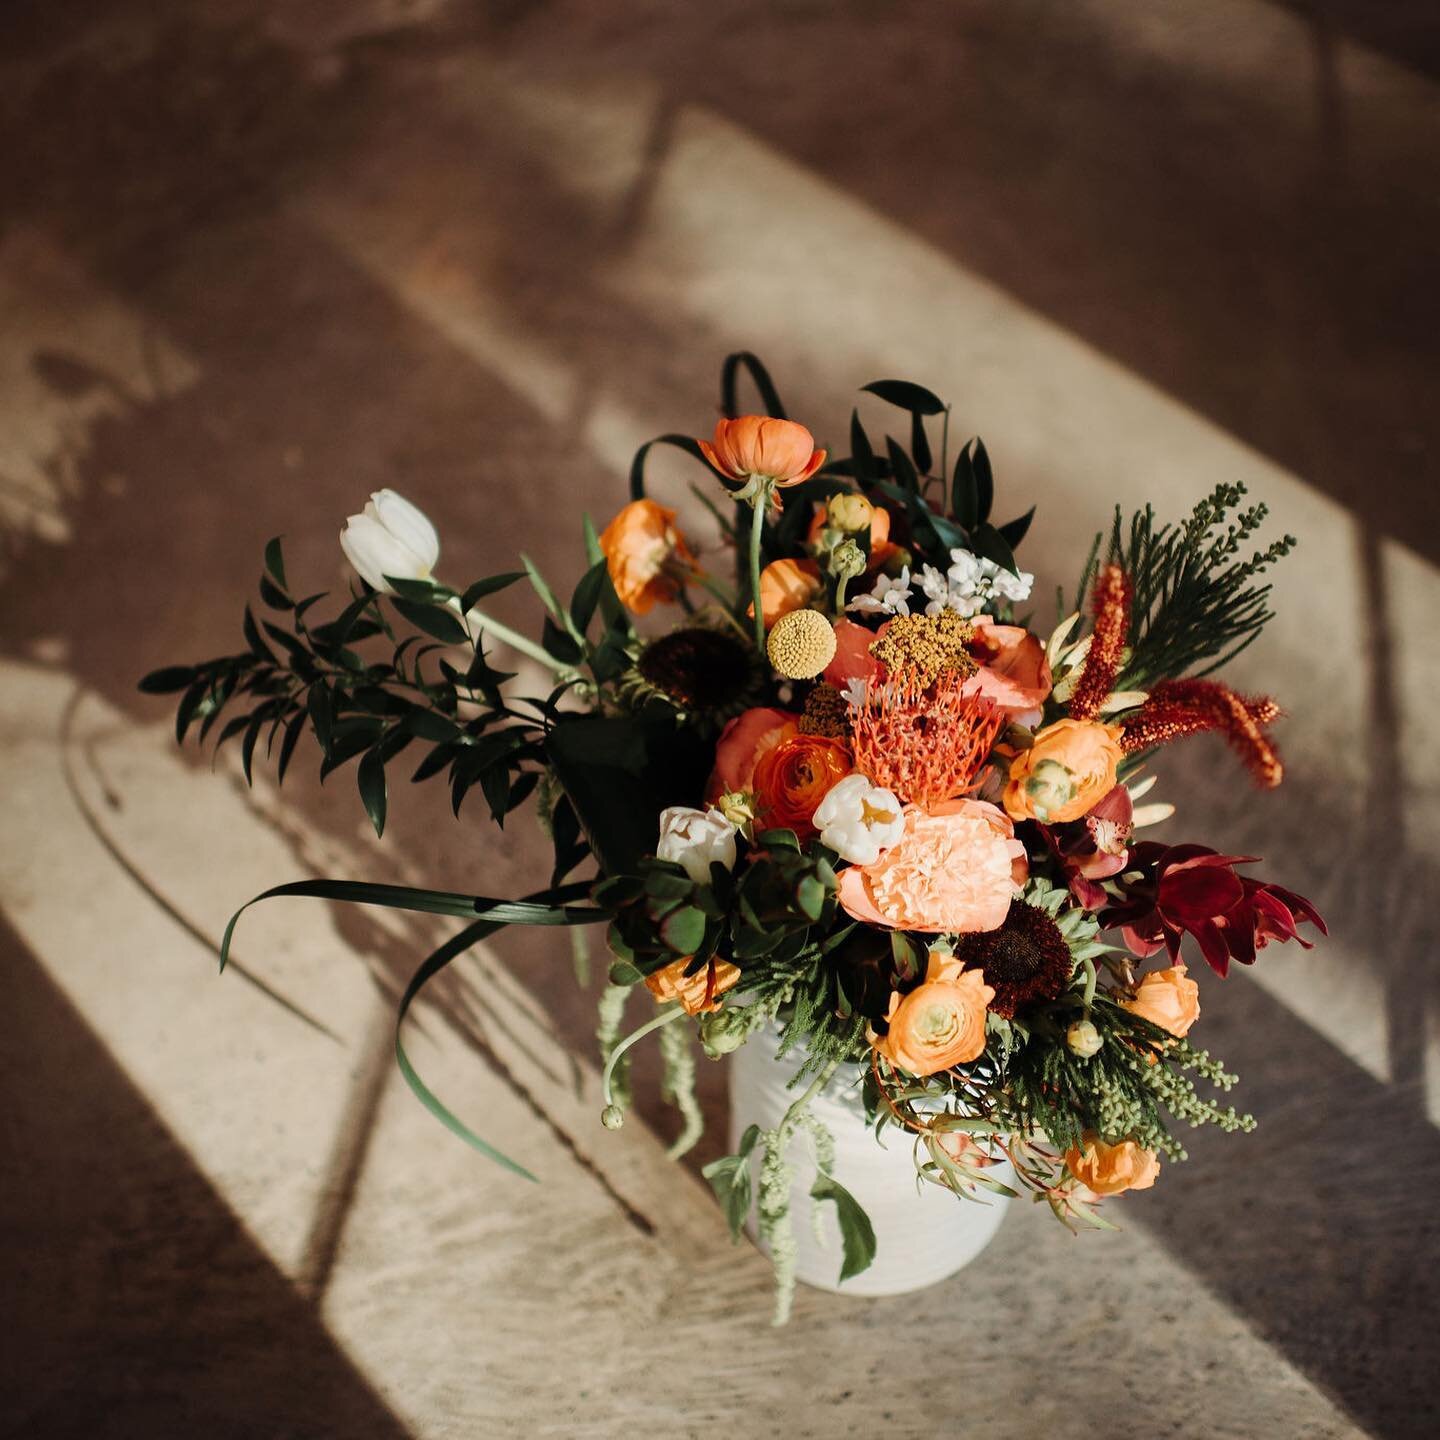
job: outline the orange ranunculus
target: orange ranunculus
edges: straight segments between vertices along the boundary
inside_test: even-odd
[[[753,788],[756,766],[761,757],[794,730],[799,717],[795,713],[771,707],[758,707],[744,711],[726,725],[717,742],[714,766],[706,790],[707,803],[714,803],[722,794],[750,792]]]
[[[784,615],[807,606],[818,597],[823,588],[818,565],[812,560],[799,560],[786,558],[772,562],[761,571],[760,590],[763,617],[767,631]],[[753,601],[747,608],[747,614],[754,616]]]
[[[905,806],[905,833],[871,865],[846,867],[839,875],[839,900],[846,912],[863,923],[924,932],[972,933],[996,929],[1003,924],[1018,887],[1024,884],[1028,871],[1024,845],[1015,838],[1013,824],[1001,810],[986,802],[962,798],[935,805],[927,811],[917,806]]]
[[[869,525],[870,542],[867,569],[872,571],[880,567],[899,548],[890,542],[891,518],[887,510],[870,502],[857,494],[846,493],[836,498],[846,501],[858,502],[857,509],[862,505],[870,510]],[[830,513],[831,505],[816,503],[812,520],[807,537],[807,544],[813,546],[819,541],[822,531],[833,522]]]
[[[1120,726],[1066,718],[1045,727],[1036,734],[1032,746],[1013,757],[1003,797],[1004,808],[1014,820],[1034,819],[1051,824],[1080,819],[1115,786],[1118,763],[1123,756]]]
[[[686,573],[695,571],[695,557],[674,524],[677,512],[645,498],[625,505],[601,534],[599,541],[616,594],[625,608],[642,615],[658,603],[674,603],[681,591]]]
[[[975,634],[969,648],[980,669],[966,681],[962,693],[983,695],[993,700],[1004,710],[1016,716],[1033,711],[1037,714],[1050,692],[1052,683],[1050,667],[1041,641],[1022,626],[1000,625],[984,615],[974,618]]]
[[[978,969],[966,970],[951,952],[932,948],[924,982],[904,996],[892,992],[887,1018],[888,1034],[874,1039],[874,1048],[897,1068],[916,1076],[926,1076],[975,1059],[984,1051],[987,1008],[995,993]]]
[[[1077,1179],[1097,1196],[1117,1195],[1128,1190],[1148,1189],[1154,1185],[1160,1170],[1158,1155],[1128,1139],[1112,1146],[1090,1131],[1083,1136],[1083,1148],[1072,1147],[1065,1155],[1066,1166]]]
[[[1140,982],[1134,999],[1122,1002],[1124,1008],[1178,1037],[1185,1036],[1200,1015],[1199,987],[1187,974],[1186,967],[1182,964],[1147,974]]]
[[[676,1000],[690,1016],[716,1011],[721,1008],[718,997],[733,987],[739,981],[741,973],[737,966],[722,960],[713,961],[715,979],[712,987],[709,980],[710,966],[703,966],[694,974],[687,977],[684,973],[691,961],[689,957],[677,960],[645,978],[645,984],[659,1003]]]
[[[713,441],[698,441],[704,456],[721,475],[736,482],[746,482],[757,475],[783,487],[797,484],[815,474],[824,462],[827,452],[815,448],[811,432],[799,423],[760,416],[717,420]]]
[[[776,744],[765,750],[754,767],[754,787],[756,799],[757,828],[791,828],[803,839],[815,833],[813,814],[831,788],[851,773],[854,764],[848,746],[838,738],[801,732],[791,725]]]

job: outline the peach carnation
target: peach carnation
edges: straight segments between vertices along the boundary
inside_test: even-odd
[[[1028,873],[1024,845],[1015,838],[1013,824],[994,804],[959,798],[925,809],[907,805],[903,837],[871,865],[848,867],[839,876],[839,899],[846,912],[865,923],[924,932],[970,933],[995,929],[1003,923],[1017,889]]]

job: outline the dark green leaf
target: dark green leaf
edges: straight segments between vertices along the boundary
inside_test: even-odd
[[[873,394],[893,405],[918,415],[934,415],[942,413],[945,408],[944,402],[927,389],[912,382],[900,380],[880,380],[860,387],[863,391]]]
[[[264,554],[265,569],[278,587],[283,591],[288,591],[283,558],[282,537],[276,536],[269,540],[265,547]]]
[[[505,572],[479,580],[466,589],[460,601],[462,610],[467,611],[481,599],[506,588],[525,577],[526,571]]]
[[[323,682],[317,682],[309,688],[307,700],[308,714],[322,752],[328,757],[332,747],[332,726],[334,715],[334,698],[328,686]]]
[[[982,523],[972,534],[972,546],[975,553],[1018,575],[1018,569],[1012,549],[997,529],[986,523]]]
[[[387,807],[387,791],[384,761],[377,750],[372,748],[363,757],[358,768],[357,782],[362,802],[379,838],[383,836]]]
[[[863,483],[871,478],[875,470],[873,448],[856,409],[852,409],[852,415],[850,425],[851,459],[855,468],[854,474]]]
[[[253,654],[259,659],[272,665],[276,663],[276,657],[261,637],[248,603],[244,610],[242,630],[245,639]]]
[[[886,436],[887,450],[895,480],[901,490],[909,494],[917,494],[919,489],[919,479],[913,462],[900,445],[892,437]]]
[[[293,609],[293,605],[287,595],[270,580],[268,576],[262,575],[259,582],[259,591],[262,599],[269,608],[281,611],[288,611]]]
[[[138,688],[141,692],[151,694],[164,694],[179,691],[194,683],[196,673],[194,667],[182,666],[170,666],[151,671],[140,680]]]
[[[408,621],[424,632],[448,644],[462,644],[467,642],[469,637],[459,618],[450,610],[442,606],[408,600],[398,597],[392,597],[391,602],[395,609]]]
[[[1037,508],[1033,506],[1023,515],[998,527],[998,532],[1012,550],[1017,548],[1028,532]]]
[[[287,723],[277,765],[277,783],[282,783],[299,739],[305,727],[307,716],[306,711],[299,711]]]
[[[867,1270],[876,1255],[876,1237],[869,1217],[852,1195],[831,1176],[821,1171],[809,1193],[816,1202],[830,1200],[835,1203],[843,1247],[843,1259],[838,1279],[843,1282]]]
[[[660,924],[660,937],[670,950],[679,955],[692,955],[697,951],[704,937],[707,919],[699,908],[687,905],[673,911]]]
[[[802,912],[813,922],[819,919],[828,893],[823,883],[811,874],[802,878],[797,888],[796,898]]]
[[[547,615],[542,626],[541,644],[546,651],[564,664],[576,664],[583,658],[584,652],[582,647],[567,630],[560,627]]]
[[[921,474],[928,474],[934,461],[925,428],[923,416],[919,412],[912,414],[911,451],[915,464]]]
[[[591,566],[579,582],[572,598],[570,610],[571,619],[575,629],[582,634],[586,632],[592,619],[604,588],[609,582],[608,567],[603,559]]]

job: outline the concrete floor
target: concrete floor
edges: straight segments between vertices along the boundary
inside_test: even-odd
[[[8,1338],[0,1346],[0,1433],[29,1436],[690,1435],[997,1434],[1429,1436],[1437,1432],[1440,989],[1436,921],[1440,531],[1430,505],[1440,428],[1434,401],[1440,31],[1422,4],[1005,3],[454,4],[438,0],[111,0],[75,13],[13,0],[0,24],[0,770],[13,813],[0,860],[0,931],[13,1018],[1,1056]],[[765,1264],[725,1246],[692,1169],[669,1170],[644,1126],[609,1138],[593,1123],[592,998],[576,989],[564,940],[509,935],[423,1016],[426,1072],[552,1180],[536,1197],[478,1163],[413,1104],[388,1065],[388,1005],[430,932],[299,906],[254,920],[237,975],[214,981],[204,943],[249,893],[301,873],[362,873],[506,895],[534,888],[545,848],[527,825],[435,824],[439,791],[402,796],[380,851],[343,776],[322,790],[298,762],[283,799],[167,745],[164,707],[133,692],[143,669],[230,648],[268,536],[285,531],[291,574],[341,586],[336,527],[385,483],[421,502],[443,531],[447,578],[507,569],[523,547],[562,583],[580,572],[577,510],[613,511],[633,447],[656,432],[707,428],[720,356],[740,347],[766,356],[794,414],[840,437],[856,385],[907,374],[955,400],[961,430],[982,429],[1012,510],[1040,502],[1027,560],[1046,583],[1071,582],[1077,546],[1116,500],[1180,511],[1219,477],[1243,478],[1303,544],[1276,582],[1281,618],[1236,674],[1286,703],[1287,788],[1259,801],[1216,747],[1174,751],[1162,781],[1194,837],[1269,858],[1268,871],[1322,905],[1334,938],[1205,989],[1204,1042],[1241,1072],[1257,1135],[1195,1142],[1191,1166],[1124,1210],[1125,1233],[1072,1242],[1037,1215],[1016,1214],[981,1264],[914,1303],[803,1296],[790,1331],[765,1331]],[[711,1132],[695,1163],[718,1153],[724,1074],[703,1067]],[[952,1363],[964,1408],[941,1413],[923,1382]],[[518,590],[495,607],[512,623],[536,623]],[[907,1321],[940,1344],[892,1345]],[[654,1359],[657,1316],[679,1358]],[[682,461],[654,473],[684,497]]]

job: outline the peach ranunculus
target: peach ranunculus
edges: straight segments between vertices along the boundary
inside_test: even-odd
[[[1123,755],[1120,726],[1067,718],[1055,722],[1036,733],[1032,746],[1013,757],[1003,797],[1004,808],[1014,820],[1033,819],[1050,824],[1078,820],[1105,796],[1116,783],[1117,766]]]
[[[869,866],[848,866],[839,876],[839,902],[850,915],[864,923],[925,932],[972,933],[996,929],[1003,924],[1016,892],[1029,873],[1024,846],[1014,835],[1013,823],[996,805],[964,798],[944,802],[926,810],[914,805],[905,807],[905,830],[900,840]]]
[[[924,982],[903,996],[892,992],[887,1017],[888,1033],[874,1040],[874,1048],[895,1067],[915,1076],[927,1076],[976,1059],[984,1051],[987,1009],[995,993],[978,969],[966,970],[953,954],[938,948],[931,950]]]
[[[1160,1027],[1178,1038],[1186,1035],[1200,1015],[1199,987],[1187,974],[1186,967],[1182,964],[1146,974],[1139,984],[1134,999],[1122,1002],[1123,1008]]]
[[[1084,1134],[1082,1148],[1072,1147],[1064,1156],[1067,1169],[1096,1196],[1113,1196],[1129,1190],[1147,1189],[1153,1186],[1161,1168],[1157,1154],[1129,1140],[1110,1145],[1091,1132]]]
[[[884,631],[884,626],[878,632],[850,619],[841,617],[835,621],[836,653],[823,675],[824,680],[843,691],[851,680],[878,682],[884,670],[884,665],[871,654],[871,647]]]
[[[803,840],[815,834],[814,812],[831,789],[853,771],[853,759],[845,741],[829,736],[800,732],[797,727],[788,727],[778,743],[766,749],[758,759],[753,772],[757,831],[769,828],[790,828]]]
[[[763,617],[767,631],[784,615],[809,606],[820,594],[823,588],[818,564],[811,560],[785,558],[766,565],[761,573],[760,592]],[[747,614],[754,616],[753,601],[747,608]]]
[[[983,695],[995,701],[1003,710],[1017,716],[1039,711],[1052,687],[1051,671],[1042,641],[1023,627],[997,624],[987,616],[977,616],[973,621],[975,633],[969,649],[979,668],[966,682],[962,693]]]
[[[753,789],[756,764],[762,756],[794,730],[799,717],[792,712],[770,707],[758,707],[744,711],[726,725],[717,742],[714,766],[706,790],[706,800],[713,804],[721,795],[748,792]]]
[[[746,482],[757,476],[783,487],[800,483],[815,474],[824,463],[826,452],[815,448],[811,432],[804,426],[791,421],[751,415],[717,421],[712,442],[698,441],[699,446],[707,461],[723,476],[732,481]]]
[[[888,511],[882,507],[871,504],[861,496],[848,493],[839,498],[849,501],[856,501],[870,508],[869,528],[870,543],[866,569],[872,571],[880,567],[899,548],[890,541],[891,518]],[[826,527],[832,523],[829,505],[816,503],[812,520],[807,537],[807,545],[816,545]]]
[[[645,983],[658,1003],[677,1001],[690,1016],[716,1011],[721,1008],[718,997],[735,986],[741,977],[741,972],[734,964],[721,960],[713,961],[715,979],[712,986],[710,980],[710,965],[703,966],[694,974],[687,977],[684,972],[692,960],[688,957],[675,961],[645,978]]]
[[[686,574],[696,570],[695,557],[675,525],[676,511],[646,498],[626,504],[600,535],[599,541],[617,597],[626,608],[637,614],[645,614],[657,603],[673,603],[680,595]]]

